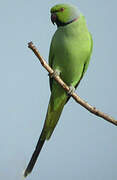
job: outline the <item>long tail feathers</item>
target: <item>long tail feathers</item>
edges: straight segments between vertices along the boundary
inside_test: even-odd
[[[57,124],[62,112],[64,106],[68,97],[64,91],[63,92],[65,93],[57,92],[56,98],[52,96],[54,95],[53,94],[51,95],[50,100],[48,107],[48,110],[46,115],[45,126],[47,130],[46,133],[46,140],[49,140]]]
[[[57,124],[60,117],[62,111],[67,99],[67,96],[65,95],[63,95],[63,98],[61,95],[60,101],[55,104],[57,104],[55,110],[53,107],[53,100],[51,95],[50,102],[48,108],[47,115],[46,113],[46,118],[43,129],[40,136],[34,152],[25,171],[24,172],[24,177],[27,177],[28,174],[31,173],[39,155],[42,148],[44,144],[45,140],[49,140],[53,132],[55,127]]]
[[[45,138],[43,141],[42,136],[43,130],[42,132],[39,139],[34,152],[32,156],[26,169],[25,170],[23,175],[25,176],[23,177],[27,177],[28,173],[29,175],[33,169],[34,166],[36,162],[40,152],[44,144],[45,140]]]

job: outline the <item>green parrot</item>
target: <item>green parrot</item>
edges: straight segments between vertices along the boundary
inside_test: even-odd
[[[59,75],[66,84],[71,87],[76,88],[84,75],[88,67],[92,51],[93,43],[91,35],[89,31],[88,30],[86,23],[85,18],[82,14],[75,6],[68,4],[58,4],[51,8],[51,19],[52,23],[57,25],[57,29],[54,35],[53,36],[51,43],[49,57],[49,65],[53,68],[54,72],[53,76]],[[53,78],[54,77],[50,77],[50,84],[51,94],[47,112],[44,125],[41,134],[34,152],[28,165],[24,173],[24,177],[26,177],[32,170],[35,164],[39,154],[44,144],[45,140],[49,140],[57,124],[61,114],[64,106],[69,99],[71,97],[65,91]]]

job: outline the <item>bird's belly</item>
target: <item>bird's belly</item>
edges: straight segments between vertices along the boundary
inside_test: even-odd
[[[77,84],[81,77],[83,71],[84,63],[85,60],[88,55],[88,53],[82,50],[76,50],[75,53],[73,49],[73,52],[71,47],[71,50],[67,49],[63,47],[61,47],[58,52],[59,52],[54,60],[53,67],[53,69],[57,69],[59,70],[61,74],[60,75],[63,80],[64,81],[69,85],[73,85],[75,86]]]
[[[73,36],[70,35],[70,33],[68,37],[67,35],[62,33],[62,35],[56,36],[56,40],[54,44],[55,52],[56,52],[53,63],[53,69],[58,69],[61,73],[60,75],[63,80],[69,85],[73,85],[75,86],[79,81],[82,75],[85,62],[86,62],[87,58],[89,55],[91,47],[91,41],[88,32],[86,35],[82,33],[83,34],[81,38],[81,35],[77,33]]]

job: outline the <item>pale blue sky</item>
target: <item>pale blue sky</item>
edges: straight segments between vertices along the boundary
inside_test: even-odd
[[[47,60],[51,38],[57,27],[53,26],[50,20],[50,8],[57,3],[69,2],[66,0],[46,0],[41,1],[37,0],[22,0],[18,1],[12,0],[5,0],[0,2],[0,32],[1,36],[0,41],[0,81],[1,85],[0,92],[0,117],[1,121],[0,132],[0,179],[8,180],[21,180],[22,171],[28,163],[34,149],[41,131],[45,117],[50,93],[48,79],[48,74],[42,67],[33,53],[27,47],[27,42],[32,41],[38,47],[43,57]],[[30,180],[48,179],[55,180],[65,179],[70,180],[117,180],[117,127],[107,122],[100,118],[93,115],[79,105],[72,99],[71,99],[65,107],[59,122],[51,139],[45,144],[40,156],[32,173],[27,179]],[[117,4],[116,0],[92,0],[88,1],[82,0],[77,1],[73,0],[68,1],[79,7],[80,11],[83,12],[86,17],[89,29],[93,35],[94,45],[93,55],[88,70],[77,91],[80,96],[91,104],[117,118],[117,102],[116,98],[117,90],[117,70],[117,56],[116,58],[117,46],[116,44],[117,40],[116,36],[117,30],[117,12],[116,10]]]

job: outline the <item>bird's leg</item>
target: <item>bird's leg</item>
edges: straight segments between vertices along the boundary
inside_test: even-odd
[[[54,71],[50,76],[50,78],[57,77],[55,76],[60,76],[60,70],[56,69]]]
[[[73,92],[74,94],[75,89],[74,86],[70,85],[69,87],[69,91],[67,92],[70,97]]]

